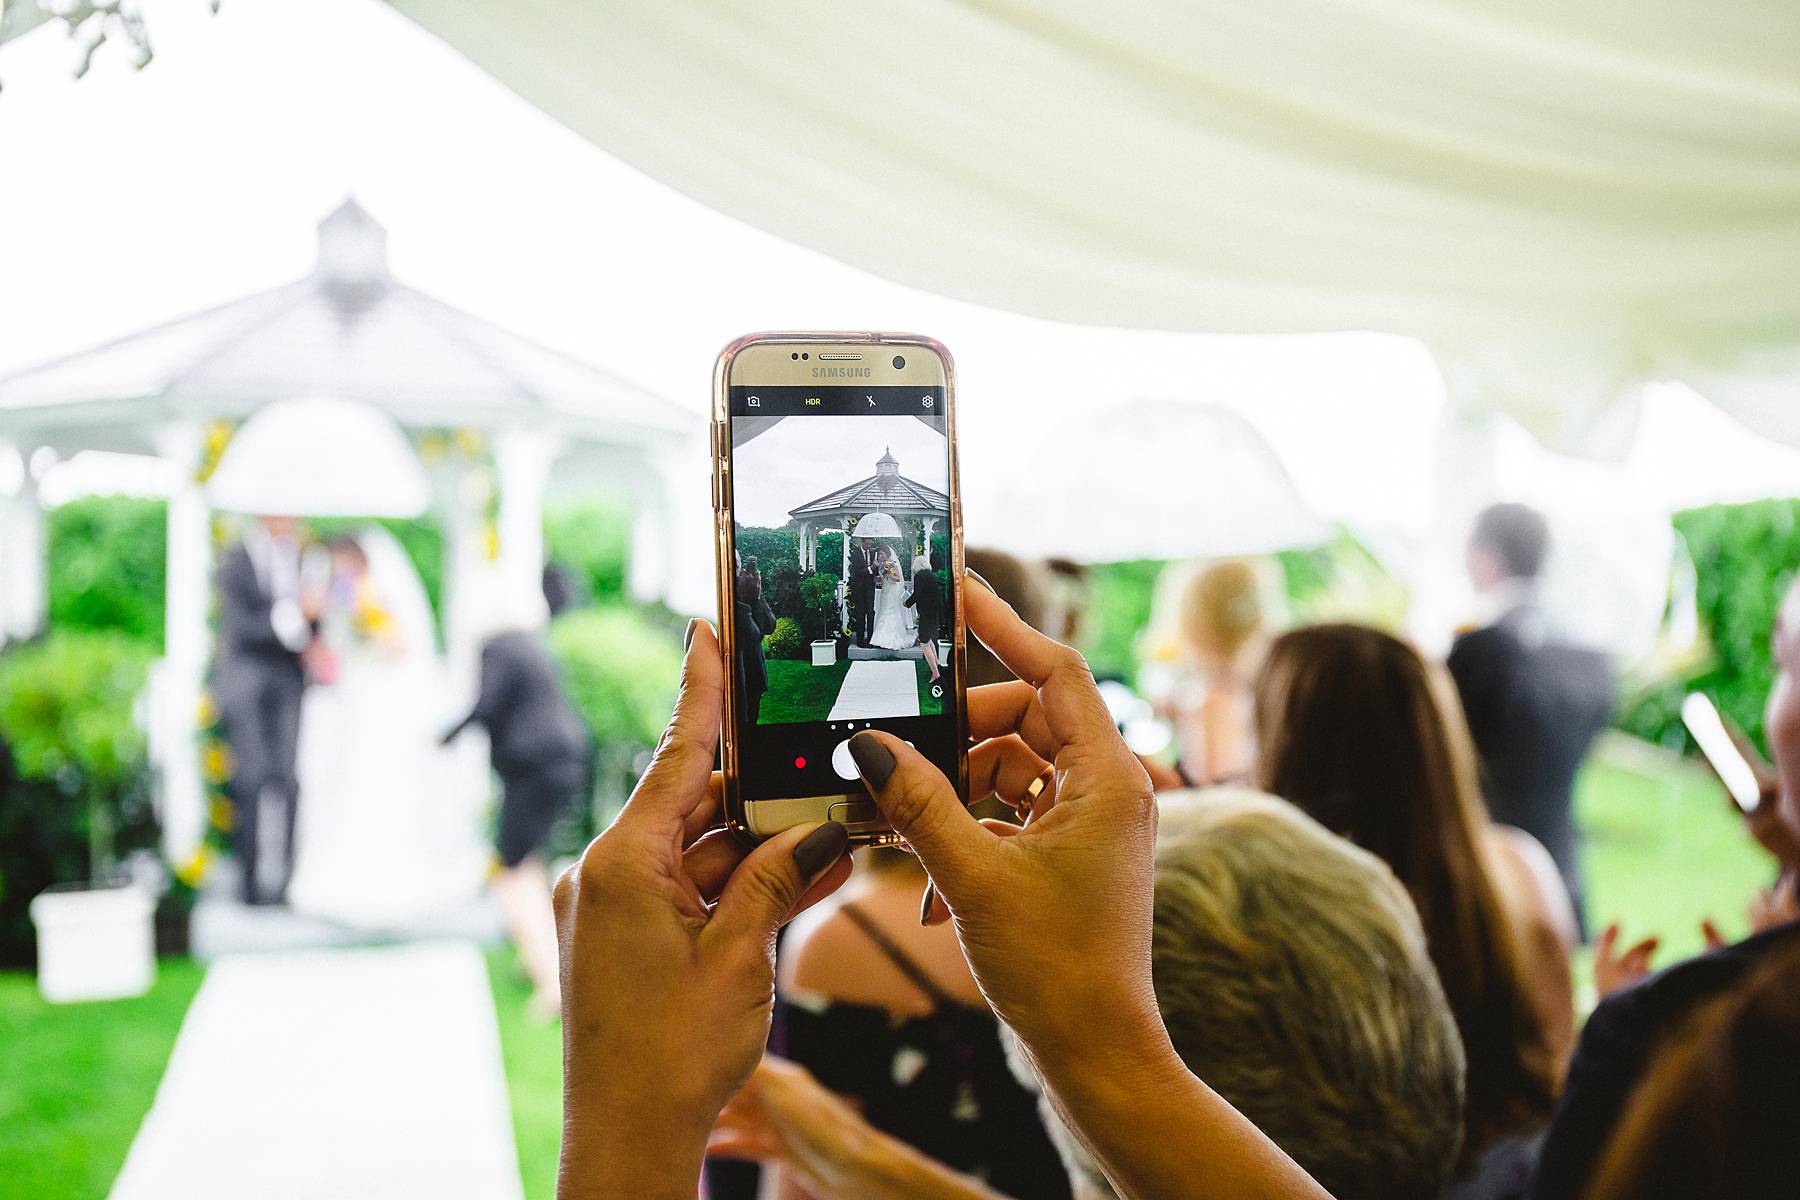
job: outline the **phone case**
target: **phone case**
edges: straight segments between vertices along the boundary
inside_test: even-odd
[[[738,338],[723,348],[715,367],[711,422],[712,492],[715,533],[715,566],[719,639],[726,664],[732,662],[735,651],[735,622],[726,618],[733,585],[730,483],[726,469],[730,447],[729,379],[733,360],[747,347],[763,344],[858,344],[922,348],[936,354],[944,366],[946,434],[949,445],[949,474],[951,571],[959,585],[953,588],[952,653],[958,752],[954,782],[958,796],[968,801],[968,738],[966,681],[966,626],[963,579],[964,555],[959,463],[956,439],[955,363],[944,345],[922,335],[858,331],[759,332]],[[740,839],[752,844],[761,840],[745,823],[744,802],[738,790],[738,741],[733,716],[736,704],[733,670],[724,671],[726,695],[721,730],[724,817],[727,825]],[[902,839],[890,832],[887,836],[852,835],[859,844],[898,844]]]

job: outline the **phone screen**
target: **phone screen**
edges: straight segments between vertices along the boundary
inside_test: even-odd
[[[1761,803],[1761,789],[1754,769],[1745,759],[1726,729],[1716,708],[1707,696],[1699,693],[1692,693],[1685,697],[1681,707],[1683,721],[1740,809],[1746,813],[1754,812]]]
[[[907,740],[954,779],[957,771],[957,689],[951,648],[958,581],[951,570],[951,448],[942,386],[729,387],[730,484],[736,742],[740,796],[750,801],[863,792],[846,743],[860,729],[883,729]]]

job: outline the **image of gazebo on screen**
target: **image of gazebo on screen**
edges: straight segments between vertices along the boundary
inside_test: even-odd
[[[735,614],[737,684],[763,724],[907,717],[942,713],[950,651],[948,445],[942,416],[741,416],[733,419],[733,501],[738,603]],[[874,473],[845,484],[843,478],[867,472],[872,462]]]

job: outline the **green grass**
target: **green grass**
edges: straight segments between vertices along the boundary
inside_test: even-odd
[[[935,716],[943,713],[942,700],[931,696],[929,689],[930,683],[929,669],[922,660],[915,663],[920,716]]]
[[[1623,934],[1632,939],[1656,933],[1662,939],[1656,965],[1668,965],[1704,949],[1698,922],[1711,915],[1728,938],[1742,937],[1748,930],[1746,907],[1754,892],[1769,885],[1774,875],[1772,860],[1747,834],[1720,785],[1695,764],[1654,757],[1615,743],[1584,770],[1577,787],[1576,811],[1585,835],[1583,858],[1590,924],[1595,935],[1613,920],[1621,921]],[[1584,987],[1591,972],[1585,954],[1579,966]]]
[[[98,1200],[106,1196],[158,1087],[182,1019],[204,975],[204,968],[186,959],[162,960],[152,991],[136,999],[54,1006],[42,1000],[30,973],[0,973],[0,1054],[0,1180],[6,1195],[54,1200]]]
[[[525,1200],[553,1200],[561,1130],[562,1068],[560,1027],[535,1021],[528,1013],[529,986],[509,945],[487,950],[486,955],[496,1010]]]
[[[851,665],[849,661],[839,661],[825,667],[815,667],[806,661],[770,660],[766,662],[768,688],[761,700],[758,716],[759,724],[768,724],[825,721]]]
[[[769,660],[766,664],[769,686],[760,703],[758,718],[760,724],[826,721],[844,680],[852,664],[848,661],[839,661],[828,666],[816,667],[807,662],[787,660]],[[920,715],[930,716],[942,714],[942,701],[929,695],[929,671],[923,660],[915,662]]]

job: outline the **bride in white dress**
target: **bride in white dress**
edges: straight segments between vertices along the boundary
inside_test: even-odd
[[[905,586],[897,561],[884,550],[882,557],[874,607],[875,621],[870,641],[874,647],[891,650],[904,650],[916,645],[916,617],[913,610],[904,605]]]
[[[300,787],[295,868],[288,899],[294,910],[363,928],[395,928],[466,903],[480,894],[490,854],[478,821],[487,775],[476,760],[473,771],[456,767],[467,754],[479,761],[480,746],[448,752],[437,747],[437,732],[444,718],[445,680],[435,648],[434,624],[422,583],[396,539],[377,526],[331,543],[329,592],[319,635],[337,663],[334,681],[310,686],[303,705],[297,764]],[[320,573],[326,565],[315,555],[307,569]]]

